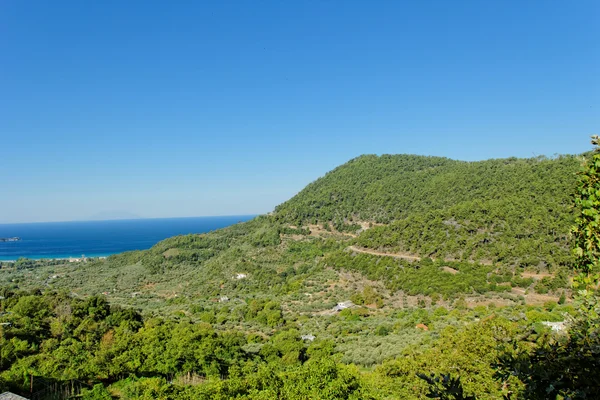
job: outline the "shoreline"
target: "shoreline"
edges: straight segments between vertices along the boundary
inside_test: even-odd
[[[16,262],[21,258],[32,261],[60,261],[77,262],[86,261],[92,259],[98,259],[103,260],[108,258],[111,254],[104,255],[79,257],[36,257],[32,258],[26,257],[21,257],[17,259],[0,259],[0,263],[12,263]],[[118,254],[117,252],[113,254]]]
[[[80,261],[84,258],[104,258],[125,252],[147,250],[163,240],[181,235],[202,234],[234,225],[256,217],[253,215],[233,215],[227,216],[169,218],[101,221],[15,224],[0,224],[0,237],[18,237],[24,240],[14,243],[0,243],[0,262],[13,263],[22,258],[29,260],[47,260],[47,262],[59,262]]]

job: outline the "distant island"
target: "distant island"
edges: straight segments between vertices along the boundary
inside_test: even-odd
[[[22,239],[19,237],[10,237],[8,238],[0,238],[0,242],[14,242],[19,241]]]
[[[137,219],[141,219],[141,216],[128,211],[118,210],[105,210],[92,215],[85,219],[86,220],[94,221],[101,220],[124,220]]]

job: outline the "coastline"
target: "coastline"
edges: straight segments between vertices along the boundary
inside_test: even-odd
[[[43,260],[76,261],[84,258],[97,258],[132,251],[149,249],[161,241],[176,236],[191,234],[201,234],[220,229],[253,219],[254,215],[232,215],[232,216],[146,219],[73,222],[62,222],[11,224],[0,224],[0,237],[18,237],[23,240],[11,243],[0,243],[0,262],[14,262],[21,258],[32,260]]]
[[[19,257],[27,260],[38,261],[44,260],[45,261],[59,261],[78,262],[85,261],[93,259],[98,259],[103,260],[111,255],[120,253],[114,253],[112,254],[107,254],[87,256],[84,257],[66,256],[57,257],[53,256],[45,256],[23,257]],[[17,259],[4,259],[0,258],[0,263],[13,263],[19,260]]]

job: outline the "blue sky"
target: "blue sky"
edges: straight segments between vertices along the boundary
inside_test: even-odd
[[[413,153],[469,160],[504,157],[578,153],[590,149],[588,137],[600,127],[600,7],[599,1],[277,1],[177,2],[159,1],[37,1],[3,0],[0,6],[0,223],[87,219],[100,212],[125,211],[145,217],[190,216],[265,213],[335,166],[364,153]]]

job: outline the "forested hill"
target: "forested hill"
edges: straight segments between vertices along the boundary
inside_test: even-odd
[[[365,155],[354,159],[330,172],[309,185],[296,196],[276,208],[276,219],[295,225],[330,222],[340,230],[357,228],[352,222],[365,221],[390,225],[369,230],[358,239],[358,244],[365,247],[416,252],[422,255],[464,258],[489,258],[500,261],[528,254],[530,264],[538,261],[536,255],[551,256],[559,263],[566,255],[566,243],[568,228],[572,224],[571,195],[580,163],[577,156],[496,159],[474,162],[457,161],[445,158],[408,155]]]
[[[453,160],[446,158],[410,155],[363,155],[352,160],[328,173],[310,184],[296,196],[275,208],[279,219],[298,223],[332,221],[339,219],[353,219],[386,223],[421,213],[459,205],[468,202],[485,202],[510,198],[521,198],[530,202],[533,209],[553,201],[567,207],[570,203],[569,194],[572,190],[576,172],[580,164],[575,156],[562,156],[553,159],[541,158],[520,159],[514,158],[469,162]]]
[[[411,209],[416,210],[421,209],[426,205],[421,203],[430,203],[431,184],[435,184],[432,178],[439,177],[442,172],[451,171],[457,166],[465,163],[445,158],[404,155],[385,155],[380,157],[375,155],[362,155],[336,168],[310,184],[297,195],[276,208],[278,218],[301,225],[307,222],[314,223],[342,219],[355,218],[380,222],[387,222],[410,214]]]

